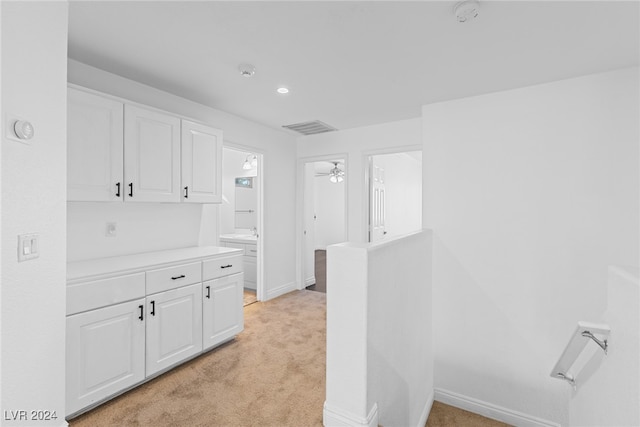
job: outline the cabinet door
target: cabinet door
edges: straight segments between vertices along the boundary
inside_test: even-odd
[[[143,380],[145,375],[145,338],[144,299],[132,301],[67,317],[66,326],[67,331],[66,346],[66,409],[67,415],[100,401]]]
[[[180,120],[176,117],[126,104],[125,109],[124,153],[125,201],[154,202],[180,202]]]
[[[222,131],[189,121],[183,120],[181,145],[182,153],[182,196],[184,202],[205,203],[221,203],[221,197],[222,187],[221,182],[222,160],[222,146],[223,142]]]
[[[147,334],[146,375],[148,376],[165,369],[191,356],[202,351],[202,302],[201,293],[202,285],[199,283],[195,285],[187,286],[146,297],[147,319]]]
[[[68,88],[67,165],[67,199],[71,201],[114,201],[121,200],[124,193],[123,182],[123,104],[108,98],[75,89]]]
[[[256,290],[257,288],[257,258],[254,256],[246,256],[243,258],[244,278],[244,287],[249,289]],[[249,245],[246,246],[249,247]]]
[[[210,348],[240,333],[244,328],[243,305],[243,272],[208,281],[203,283],[203,345],[204,349]]]

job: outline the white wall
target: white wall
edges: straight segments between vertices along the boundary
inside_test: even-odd
[[[1,28],[2,36],[2,121],[10,114],[29,120],[35,126],[35,136],[28,145],[5,138],[6,123],[3,123],[1,156],[2,210],[1,227],[2,241],[1,268],[2,298],[0,311],[1,369],[2,425],[65,425],[65,338],[66,218],[66,90],[67,2],[2,2]],[[17,263],[17,235],[34,232],[40,235],[40,258]],[[56,411],[57,419],[52,421],[13,421],[4,414],[21,410],[41,410]]]
[[[314,188],[314,211],[316,216],[315,223],[315,249],[320,249],[325,250],[328,245],[339,243],[345,241],[345,199],[344,195],[345,187],[345,182],[337,183],[330,182],[328,176],[317,176],[313,178]]]
[[[295,192],[295,139],[288,134],[188,100],[131,80],[86,65],[69,59],[69,82],[195,119],[223,130],[225,144],[230,143],[245,146],[249,149],[263,154],[265,208],[262,234],[265,253],[265,273],[266,299],[295,288],[295,201],[292,196]],[[182,246],[185,241],[197,242],[201,245],[216,244],[218,233],[217,227],[219,207],[214,205],[201,205],[200,217],[188,207],[172,207],[148,205],[139,209],[148,209],[148,219],[158,214],[163,220],[177,213],[176,222],[200,222],[197,236],[195,227],[179,241],[173,239],[174,235],[164,235],[158,240],[157,229],[153,239],[157,244],[159,250],[168,245]],[[102,233],[98,230],[84,234],[78,233],[75,226],[70,224],[69,247],[79,248],[77,253],[93,245],[103,245],[106,238],[96,238]],[[92,227],[102,228],[107,219],[98,203],[92,210],[93,220]],[[129,231],[136,234],[126,238],[131,240],[148,239],[147,231],[151,229],[138,221],[139,228],[131,227]],[[76,217],[75,204],[69,204],[70,217]],[[125,244],[118,247],[122,254],[131,253]],[[126,237],[119,232],[116,240]]]
[[[422,164],[417,158],[404,153],[393,153],[373,156],[373,163],[384,169],[385,182],[385,225],[386,237],[397,236],[422,229]]]
[[[345,243],[328,246],[327,281],[327,377],[324,422],[326,426],[353,425],[424,426],[433,400],[433,360],[431,306],[431,232],[422,231],[416,233],[369,244]]]
[[[367,206],[368,200],[364,177],[367,166],[366,156],[383,152],[396,151],[408,151],[403,149],[412,146],[414,150],[422,145],[421,132],[421,119],[412,119],[315,135],[297,138],[297,153],[298,159],[331,155],[335,158],[346,158],[345,179],[347,195],[347,232],[349,241],[358,242],[367,242],[366,224]],[[297,177],[302,178],[302,170]]]
[[[424,151],[424,226],[434,230],[434,256],[433,285],[436,388],[527,415],[566,425],[568,421],[568,396],[566,384],[548,376],[578,320],[588,320],[604,310],[608,264],[638,265],[639,169],[638,164],[639,128],[638,67],[525,88],[423,106]]]
[[[346,228],[347,241],[356,242],[366,242],[368,238],[368,206],[367,187],[365,183],[365,171],[368,166],[366,159],[370,155],[376,154],[419,149],[422,143],[422,123],[420,118],[369,126],[302,137],[297,138],[297,149],[298,165],[297,180],[299,184],[297,188],[297,250],[299,255],[296,260],[297,274],[300,283],[299,287],[303,287],[305,278],[302,271],[304,239],[303,231],[303,188],[304,162],[340,158],[345,159],[345,181],[347,221]]]
[[[620,266],[610,266],[609,273],[607,300],[607,309],[600,320],[611,328],[611,333],[608,339],[608,348],[607,355],[593,343],[595,353],[588,365],[582,370],[589,372],[592,376],[576,373],[577,391],[573,392],[570,407],[570,425],[578,427],[602,427],[606,426],[617,427],[631,427],[640,425],[640,312],[639,269]]]

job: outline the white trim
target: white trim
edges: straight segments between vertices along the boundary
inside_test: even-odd
[[[375,403],[369,412],[368,416],[364,418],[357,416],[348,412],[331,406],[325,401],[323,411],[323,425],[327,427],[378,427],[378,410],[377,403]]]
[[[434,391],[432,391],[429,396],[421,413],[421,415],[417,427],[423,427],[426,425],[429,414],[430,414],[434,399]]]
[[[512,425],[523,427],[561,427],[560,424],[499,406],[453,392],[436,388],[435,391],[435,400],[443,403],[452,406]]]
[[[344,163],[345,179],[346,184],[344,198],[344,242],[349,241],[349,187],[348,183],[349,175],[349,152],[327,154],[297,158],[296,177],[296,194],[297,198],[296,207],[296,274],[298,289],[305,289],[305,261],[304,256],[305,246],[304,223],[304,213],[305,164],[338,159],[343,159]]]
[[[265,301],[278,297],[287,293],[298,289],[295,282],[290,282],[280,286],[276,288],[267,290],[266,297]]]
[[[309,286],[313,285],[316,283],[316,279],[314,274],[313,276],[309,277],[305,280],[305,284],[304,286],[305,288]]]

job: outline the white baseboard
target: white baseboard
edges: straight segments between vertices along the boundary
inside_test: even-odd
[[[291,282],[284,285],[282,285],[276,288],[267,290],[266,297],[265,301],[278,297],[292,291],[297,290],[296,284],[295,282]]]
[[[418,427],[423,427],[426,425],[428,417],[432,407],[434,399],[434,391],[432,391],[429,396],[421,413],[420,419],[419,420]]]
[[[366,418],[363,418],[331,406],[325,401],[323,411],[323,425],[326,427],[378,427],[378,409],[377,404],[374,404]]]
[[[531,415],[526,414],[472,398],[453,392],[441,389],[435,389],[435,400],[443,403],[452,406],[512,425],[522,427],[561,427],[560,424],[546,420],[541,419]]]
[[[316,281],[315,276],[311,276],[305,280],[305,283],[304,287],[310,286],[316,283]]]

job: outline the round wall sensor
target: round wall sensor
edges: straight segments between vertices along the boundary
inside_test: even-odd
[[[458,22],[462,23],[471,21],[479,15],[479,10],[480,6],[478,2],[473,0],[469,0],[457,4],[454,8],[454,13]]]
[[[24,120],[19,120],[14,123],[14,131],[17,137],[22,140],[30,140],[34,135],[34,129],[33,125],[29,122]]]
[[[241,75],[245,77],[252,77],[255,73],[255,68],[253,65],[249,64],[240,64],[238,68]]]

